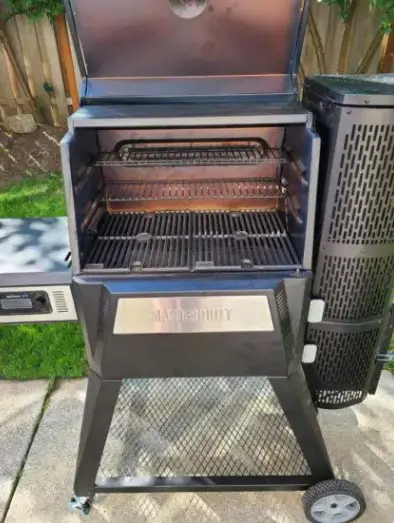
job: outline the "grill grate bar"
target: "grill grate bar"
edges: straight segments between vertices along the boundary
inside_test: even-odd
[[[251,141],[249,142],[228,144],[216,143],[202,144],[197,142],[190,144],[174,143],[154,145],[143,145],[136,143],[125,144],[118,150],[100,153],[94,162],[96,166],[154,167],[200,166],[237,165],[252,165],[266,163],[287,163],[291,160],[284,149],[268,147],[264,142]]]
[[[271,179],[265,179],[255,178],[253,179],[238,179],[222,181],[218,180],[191,181],[187,180],[172,181],[174,180],[138,181],[112,182],[106,183],[105,201],[110,202],[139,201],[184,200],[215,199],[213,200],[246,198],[251,199],[278,199],[284,196],[275,180]]]
[[[98,226],[97,237],[84,270],[111,269],[142,270],[163,270],[167,269],[189,271],[246,269],[277,268],[281,266],[302,268],[277,213],[251,211],[249,212],[181,212],[139,213],[104,215]]]

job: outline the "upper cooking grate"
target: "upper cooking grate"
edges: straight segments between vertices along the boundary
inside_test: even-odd
[[[95,161],[95,165],[102,166],[147,167],[168,167],[238,165],[252,165],[264,163],[286,163],[290,160],[283,149],[271,148],[263,142],[257,141],[238,143],[192,142],[182,143],[176,143],[172,142],[156,144],[145,144],[129,142],[117,146],[114,151],[100,153]]]

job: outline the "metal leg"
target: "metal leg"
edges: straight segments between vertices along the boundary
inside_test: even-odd
[[[326,480],[334,479],[334,475],[331,465],[326,446],[318,423],[315,409],[302,370],[298,369],[293,371],[289,378],[272,378],[270,381],[274,391],[308,463],[315,481],[318,482]]]
[[[88,382],[88,386],[81,433],[74,488],[76,498],[92,498],[94,495],[95,482],[103,451],[122,381],[120,380],[104,380],[91,371]]]

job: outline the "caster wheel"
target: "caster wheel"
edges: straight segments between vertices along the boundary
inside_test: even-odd
[[[303,506],[305,515],[310,522],[317,523],[348,523],[357,520],[364,512],[366,508],[365,500],[361,490],[357,485],[345,480],[329,480],[318,484],[307,490],[303,497]]]
[[[91,509],[92,505],[92,500],[88,498],[82,498],[75,496],[73,496],[70,502],[70,507],[72,510],[76,510],[80,511],[83,515],[87,516],[89,513]]]

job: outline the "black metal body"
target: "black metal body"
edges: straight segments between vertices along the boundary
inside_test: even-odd
[[[313,333],[349,328],[326,323],[310,325],[307,335],[313,342],[304,348],[308,320],[317,322],[310,310],[313,278],[315,294],[324,272],[320,255],[314,275],[315,219],[318,190],[319,137],[314,131],[311,113],[296,101],[296,76],[310,2],[280,0],[277,5],[269,1],[164,2],[148,14],[151,2],[117,0],[117,8],[104,2],[94,2],[95,18],[89,18],[93,0],[67,2],[69,21],[85,78],[81,94],[82,108],[70,118],[69,132],[62,143],[62,158],[68,207],[73,270],[73,291],[84,333],[91,370],[81,436],[74,492],[79,499],[90,498],[97,492],[143,492],[170,490],[214,490],[303,489],[334,476],[315,413],[316,373],[312,363],[316,349],[321,359],[321,347],[315,347]],[[323,216],[316,229],[323,246],[327,227]],[[380,316],[364,327],[380,335]],[[159,49],[155,38],[161,33],[168,45]],[[270,53],[262,52],[270,33]],[[99,37],[102,52],[96,52]]]
[[[311,128],[310,117],[299,105],[270,107],[216,105],[213,115],[210,106],[179,105],[155,110],[151,107],[83,108],[71,119],[70,132],[63,142],[63,163],[70,214],[71,246],[74,271],[73,292],[84,331],[91,371],[75,485],[76,496],[89,497],[98,491],[185,490],[304,488],[333,475],[301,364],[312,277],[311,271],[319,140]],[[119,205],[130,190],[125,182],[129,168],[147,178],[145,196],[152,176],[157,168],[156,152],[144,164],[135,156],[104,152],[123,148],[131,140],[184,140],[241,139],[256,135],[270,144],[269,163],[264,167],[258,159],[238,165],[230,156],[186,167],[198,186],[202,169],[211,169],[206,187],[213,175],[223,180],[230,192],[233,165],[255,176],[265,167],[267,177],[275,173],[286,179],[294,198],[280,201],[278,214],[192,211],[185,214],[154,214],[147,220],[144,214],[110,214],[89,222],[89,209],[100,210],[103,187],[107,198],[115,193],[104,184],[123,183],[124,188],[112,205]],[[293,449],[286,459],[270,469],[256,456],[259,467],[246,473],[248,480],[244,480],[237,460],[222,471],[219,466],[210,474],[200,463],[174,476],[164,471],[176,465],[170,455],[168,464],[139,476],[139,471],[105,471],[104,478],[97,475],[106,462],[116,463],[118,458],[107,457],[113,445],[104,442],[131,434],[123,443],[123,459],[135,465],[132,448],[141,444],[140,435],[132,436],[133,424],[128,415],[140,407],[125,407],[129,401],[138,401],[140,392],[127,397],[127,385],[140,381],[147,391],[143,392],[146,420],[159,439],[172,440],[178,460],[187,462],[200,452],[197,441],[193,448],[184,449],[176,443],[186,429],[173,424],[175,433],[169,433],[155,416],[160,397],[173,397],[173,379],[180,379],[179,394],[188,397],[189,392],[206,381],[206,389],[211,390],[210,398],[190,396],[188,406],[175,407],[181,417],[197,412],[193,424],[204,423],[205,411],[213,400],[217,405],[225,396],[218,392],[222,380],[241,380],[233,400],[237,413],[233,426],[254,438],[253,426],[242,426],[243,398],[241,390],[257,389],[247,397],[250,405],[261,394],[260,416],[272,416],[261,406],[274,404],[278,416],[267,432],[275,443],[283,437],[283,447]],[[135,298],[143,305],[154,303],[155,322],[150,318],[146,327],[146,314],[135,307],[120,331],[116,327],[123,299],[132,304]],[[248,329],[245,325],[253,312],[252,299],[266,300],[272,326]],[[149,384],[164,378],[162,393],[149,399]],[[225,311],[204,312],[210,299],[220,299]],[[168,311],[173,312],[175,302],[178,327],[167,332]],[[206,330],[212,314],[224,316],[218,330]],[[160,169],[177,169],[179,160],[169,160],[160,160]],[[238,311],[225,308],[232,299],[243,304]],[[225,418],[218,418],[215,440],[221,441],[220,430]],[[171,418],[177,394],[164,408]],[[244,325],[232,329],[232,320],[241,315]],[[187,249],[187,261],[176,263]],[[170,192],[171,178],[161,190]],[[182,309],[185,298],[192,308]],[[117,429],[118,417],[125,427]],[[175,236],[182,238],[181,243],[173,243]],[[290,433],[293,440],[287,441],[284,435]],[[236,256],[240,246],[245,254]],[[195,156],[196,148],[186,153]]]

